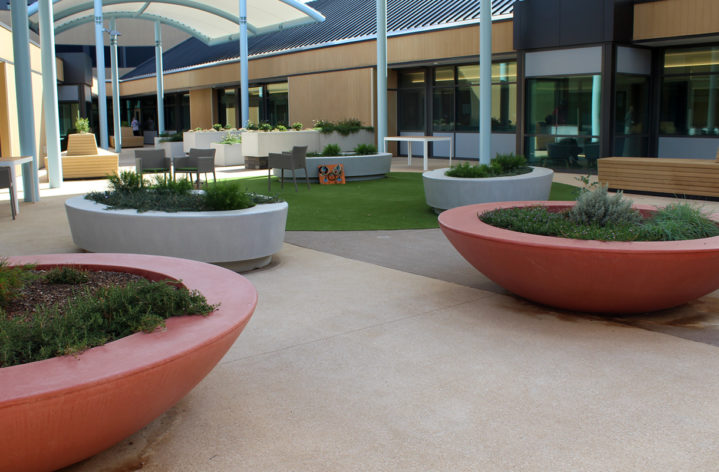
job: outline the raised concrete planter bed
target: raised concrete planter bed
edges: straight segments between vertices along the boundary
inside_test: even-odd
[[[184,143],[180,141],[181,142],[173,141],[166,142],[160,142],[156,147],[165,149],[166,157],[181,157],[185,156],[184,147]]]
[[[244,277],[219,267],[182,259],[131,254],[58,254],[8,258],[11,265],[36,264],[41,268],[70,265],[96,270],[124,271],[141,275],[152,280],[175,279],[191,290],[197,290],[211,303],[219,306],[210,316],[186,316],[167,319],[166,328],[149,333],[137,333],[75,355],[59,357],[0,369],[0,440],[3,452],[0,456],[0,471],[47,471],[59,469],[91,456],[122,440],[145,426],[179,401],[207,375],[233,344],[251,317],[257,302],[256,290]]]
[[[299,131],[291,130],[286,131],[271,131],[267,132],[259,131],[244,131],[242,135],[242,152],[244,156],[266,156],[270,153],[278,153],[290,151],[293,146],[308,146],[307,152],[319,152],[319,132],[314,130],[303,130]]]
[[[427,204],[436,210],[440,211],[461,206],[478,203],[509,201],[540,200],[548,200],[554,171],[549,168],[534,167],[530,173],[515,176],[484,178],[465,178],[449,177],[444,174],[448,168],[434,170],[423,173],[424,192]]]
[[[375,138],[374,133],[367,130],[362,129],[354,133],[344,136],[335,131],[327,134],[320,133],[319,138],[319,152],[329,144],[337,144],[343,152],[353,151],[359,144],[375,144]]]
[[[212,130],[202,130],[200,131],[187,131],[183,133],[184,152],[189,152],[190,147],[191,148],[209,149],[211,144],[224,140],[229,133],[234,135],[242,133],[238,130],[222,130],[218,131]]]
[[[154,211],[139,213],[135,210],[108,210],[105,206],[86,199],[82,195],[67,200],[65,206],[74,242],[78,247],[93,252],[151,254],[178,257],[219,264],[237,271],[244,271],[265,266],[271,261],[271,256],[281,248],[284,238],[288,206],[286,202],[263,204],[241,210],[210,212],[182,212],[170,213]]]
[[[542,304],[575,311],[605,313],[639,313],[675,307],[707,294],[719,288],[719,237],[680,241],[616,242],[572,239],[528,234],[495,227],[482,222],[477,215],[493,209],[541,205],[557,211],[570,208],[576,202],[507,202],[470,205],[448,210],[439,215],[440,226],[445,235],[459,252],[477,269],[499,285],[520,296]],[[635,209],[647,213],[656,209],[646,205],[634,205]],[[711,219],[719,222],[719,214],[714,214]]]
[[[392,154],[387,153],[379,153],[374,155],[354,156],[307,157],[307,167],[310,179],[318,180],[318,167],[325,165],[343,164],[345,176],[347,181],[374,180],[384,178],[390,170]],[[304,178],[305,174],[304,169],[296,169],[296,174],[297,178]],[[276,177],[280,175],[280,169],[273,169],[273,173]],[[291,175],[291,171],[285,171],[285,178]]]
[[[211,143],[209,147],[216,149],[215,158],[215,166],[232,166],[241,165],[245,163],[242,151],[242,143],[229,144]]]

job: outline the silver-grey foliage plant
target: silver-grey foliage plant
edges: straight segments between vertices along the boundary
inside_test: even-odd
[[[574,207],[569,212],[569,219],[578,224],[604,226],[608,224],[633,224],[638,223],[641,219],[640,213],[632,209],[632,201],[624,198],[621,190],[614,195],[609,196],[607,187],[600,185],[593,189],[581,192]]]

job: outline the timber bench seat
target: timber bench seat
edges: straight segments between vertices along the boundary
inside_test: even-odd
[[[696,196],[719,197],[719,161],[708,159],[661,158],[618,157],[598,158],[598,179],[601,184],[607,186],[611,189],[663,193],[679,196],[690,195]]]
[[[94,134],[87,133],[85,134],[72,134],[68,136],[68,150],[61,153],[61,161],[63,178],[73,179],[74,178],[103,178],[111,174],[119,174],[119,157],[117,153],[113,153],[97,147]],[[45,167],[49,166],[46,157]]]

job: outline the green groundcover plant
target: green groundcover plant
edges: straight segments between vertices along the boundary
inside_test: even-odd
[[[565,211],[555,212],[543,207],[518,207],[494,210],[480,215],[480,220],[490,225],[515,231],[533,234],[587,240],[616,241],[668,241],[698,239],[719,235],[719,226],[704,215],[700,210],[685,203],[675,203],[661,209],[646,217],[632,208],[632,201],[624,198],[621,192],[614,195],[609,195],[606,187],[599,186],[593,189],[581,192],[574,207]]]
[[[525,157],[521,155],[515,155],[511,154],[498,154],[495,158],[491,160],[489,165],[485,164],[472,165],[466,162],[452,167],[444,174],[451,177],[466,178],[479,178],[498,177],[519,175],[531,172],[532,170],[527,164]]]
[[[92,288],[83,285],[88,279],[88,272],[70,267],[61,267],[43,273],[30,266],[10,267],[5,260],[0,260],[0,350],[0,367],[6,367],[80,352],[141,331],[150,332],[165,325],[166,318],[191,314],[208,315],[218,307],[207,303],[206,299],[195,291],[190,291],[175,281],[152,282],[142,278],[131,281],[124,285],[111,285]],[[77,286],[72,295],[52,304],[36,306],[30,311],[10,314],[6,311],[15,298],[22,296],[24,287],[32,282],[50,285],[61,284]]]
[[[154,211],[176,212],[183,211],[218,211],[237,210],[251,207],[257,204],[278,202],[276,198],[247,191],[240,180],[230,180],[204,184],[202,192],[193,191],[193,183],[186,179],[176,181],[159,176],[155,177],[154,183],[146,185],[138,174],[130,171],[123,171],[119,176],[115,175],[109,177],[110,190],[102,192],[91,192],[86,195],[87,199],[106,205],[110,209],[135,209],[139,212]]]

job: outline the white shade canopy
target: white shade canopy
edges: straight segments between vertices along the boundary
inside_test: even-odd
[[[209,45],[239,39],[239,0],[214,0],[210,3],[190,0],[154,0],[148,1],[126,0],[103,0],[103,18],[126,18],[156,21],[173,26],[199,39]],[[255,35],[278,30],[289,27],[324,20],[324,16],[312,8],[297,0],[247,0],[247,24],[248,34]],[[54,0],[55,33],[58,34],[82,24],[94,22],[94,5],[92,0]],[[38,21],[37,2],[28,8],[30,23],[36,25]]]

